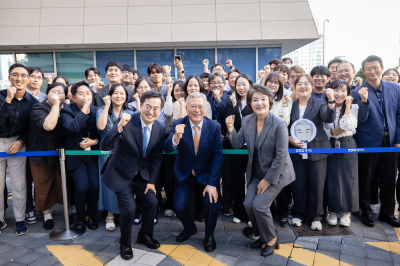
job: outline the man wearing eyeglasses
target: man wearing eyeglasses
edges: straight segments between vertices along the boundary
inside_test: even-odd
[[[0,91],[0,152],[5,152],[9,154],[14,154],[20,151],[22,152],[26,150],[26,144],[28,137],[28,132],[31,107],[39,101],[30,94],[26,92],[26,88],[29,81],[29,69],[21,64],[13,64],[9,69],[9,76],[8,78],[12,86]],[[0,158],[0,232],[7,226],[4,215],[4,187],[6,175],[6,171],[7,165],[9,170],[13,196],[13,204],[14,216],[16,221],[15,226],[17,235],[23,235],[27,233],[28,229],[25,222],[26,196],[26,157],[4,157]]]
[[[353,80],[354,77],[356,72],[353,64],[347,61],[341,61],[337,66],[337,78],[344,81],[350,85],[351,89],[351,91],[355,90],[357,87]]]
[[[125,64],[123,65],[122,78],[121,83],[127,88],[133,89],[132,90],[134,96],[135,92],[134,94],[135,83],[138,78],[138,74],[137,73],[131,65]]]
[[[30,67],[29,70],[30,74],[30,78],[28,83],[27,86],[26,91],[33,96],[40,102],[47,100],[47,95],[44,93],[40,91],[40,89],[43,83],[44,75],[43,70],[39,67]]]
[[[93,97],[93,105],[99,107],[101,107],[105,105],[103,98],[108,95],[109,95],[109,91],[113,84],[120,83],[122,79],[123,69],[122,65],[118,62],[114,61],[111,61],[106,64],[105,69],[106,73],[105,75],[109,82],[109,84],[98,90],[96,94]],[[133,91],[132,89],[128,87],[127,89],[128,93],[127,98],[129,103],[133,101]]]
[[[223,160],[221,132],[221,125],[205,116],[207,101],[205,95],[199,92],[194,92],[187,96],[186,102],[187,116],[183,118],[175,120],[172,125],[169,136],[163,145],[164,152],[169,153],[178,148],[178,154],[174,165],[175,181],[174,202],[173,207],[174,211],[183,224],[184,230],[180,233],[176,239],[177,242],[183,242],[189,239],[189,237],[197,233],[197,229],[190,212],[188,203],[191,192],[194,187],[201,189],[195,193],[202,193],[203,197],[203,206],[205,217],[205,236],[204,247],[206,252],[213,252],[216,248],[216,242],[214,236],[214,232],[217,221],[220,204],[218,201],[219,181],[221,177],[221,173]]]

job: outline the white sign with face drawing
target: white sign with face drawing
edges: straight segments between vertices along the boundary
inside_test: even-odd
[[[292,124],[291,130],[290,132],[292,137],[295,141],[299,141],[304,142],[304,144],[303,148],[307,149],[307,143],[311,142],[315,137],[317,132],[316,126],[315,125],[311,120],[305,119],[299,119]],[[303,159],[308,159],[308,155],[307,153],[303,153],[302,155]]]

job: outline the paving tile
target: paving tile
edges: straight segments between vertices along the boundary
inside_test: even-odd
[[[2,254],[9,251],[14,248],[13,246],[9,245],[8,245],[1,243],[0,246],[0,254]]]
[[[350,229],[355,235],[356,236],[363,237],[363,229],[357,228],[350,228]],[[347,237],[348,236],[343,236],[342,239]]]
[[[164,259],[166,258],[166,255],[159,254],[147,252],[146,254],[145,254],[136,261],[136,262],[147,265],[154,266],[155,266]]]
[[[336,253],[340,253],[341,247],[341,243],[339,242],[328,241],[322,240],[320,239],[318,246],[318,250],[321,250],[328,251]]]
[[[189,263],[196,262],[194,263],[210,264],[214,258],[215,257],[210,256],[209,253],[203,251],[197,250],[190,258],[188,262]]]
[[[93,253],[83,249],[82,249],[68,257],[67,260],[70,261],[77,263],[80,263],[89,259],[94,255]]]
[[[275,250],[274,253],[275,254],[285,257],[289,257],[292,252],[293,246],[293,244],[291,243],[289,244],[280,244],[280,248],[279,250]]]
[[[82,249],[82,246],[78,246],[78,245],[76,246],[63,246],[60,248],[56,250],[52,251],[53,255],[59,259],[65,259],[71,256],[76,253]]]
[[[82,245],[82,248],[88,251],[93,252],[99,253],[100,252],[104,250],[110,246],[110,244],[98,243],[97,242],[93,244],[88,244]]]
[[[382,261],[387,261],[392,262],[392,258],[391,253],[385,250],[377,249],[372,249],[367,247],[366,250],[367,257],[368,259],[372,259]]]
[[[260,265],[286,265],[288,261],[288,257],[282,256],[275,254],[273,254],[269,256],[264,258],[263,259]]]
[[[222,265],[231,266],[235,265],[237,258],[229,256],[218,254],[214,259],[209,265],[212,266],[221,266],[222,263]]]
[[[289,259],[287,265],[288,266],[311,266],[313,265],[313,261],[311,261],[304,259],[296,258],[294,259]]]
[[[313,243],[318,244],[319,238],[320,237],[308,237],[308,236],[306,237],[302,236],[304,237],[299,237],[295,240],[298,241],[300,241]]]
[[[335,242],[341,243],[342,241],[342,236],[320,236],[319,238],[320,242],[321,240]]]
[[[396,232],[394,228],[389,228],[391,229],[385,229],[383,230],[386,235],[396,235]]]
[[[59,260],[53,256],[51,254],[50,256],[46,256],[41,259],[38,260],[34,263],[30,265],[34,266],[50,266],[54,265],[59,262]]]
[[[259,265],[259,262],[256,262],[251,260],[240,258],[236,261],[235,266],[255,266]]]
[[[362,258],[351,256],[352,255],[341,254],[340,257],[340,265],[347,266],[365,266],[366,264],[366,258]]]
[[[16,248],[17,247],[12,246],[13,248],[2,254],[1,257],[6,258],[12,260],[14,260],[22,256],[31,252],[31,250],[24,248],[20,247]]]
[[[117,257],[109,262],[108,262],[107,266],[129,266],[134,265],[132,264],[136,262],[135,261],[129,260],[125,260],[120,257],[122,256],[117,256]]]
[[[184,245],[180,245],[182,246],[179,246],[175,249],[169,254],[170,257],[174,257],[179,258],[184,260],[188,260],[198,251],[190,246]]]
[[[387,238],[383,230],[375,230],[369,229],[365,229],[363,230],[364,234],[364,238],[366,238],[378,240],[383,241],[387,241]]]
[[[242,259],[244,259],[256,262],[260,262],[264,259],[263,258],[260,254],[262,249],[252,250],[254,249],[244,249],[239,258]]]
[[[391,266],[394,265],[390,262],[377,260],[371,259],[367,259],[367,264],[365,265],[370,266]]]
[[[388,245],[389,243],[389,247],[391,252],[400,254],[400,243],[398,242],[389,242]]]
[[[35,252],[29,252],[20,257],[14,260],[17,262],[27,265],[33,263],[38,260],[42,258],[47,255],[41,253]]]
[[[365,249],[363,246],[359,246],[348,244],[342,244],[341,249],[341,254],[345,254],[363,258],[367,256],[366,255]]]
[[[167,257],[161,261],[157,266],[177,266],[186,265],[182,263],[177,260],[170,257]]]
[[[304,259],[310,261],[314,261],[315,253],[314,251],[306,250],[308,249],[297,248],[293,248],[290,257],[293,258]]]
[[[390,242],[399,242],[399,240],[397,236],[398,235],[387,235],[387,241]]]
[[[340,258],[340,254],[338,253],[331,252],[325,251],[317,251],[315,255],[315,257],[314,261],[317,262],[329,264],[334,265],[339,265]]]
[[[251,242],[251,240],[243,236],[235,236],[235,235],[231,237],[227,243],[227,244],[231,245],[235,245],[245,247]]]
[[[110,246],[104,250],[100,252],[100,254],[105,255],[111,257],[115,257],[119,255],[120,255],[120,246],[118,245],[112,245]]]
[[[400,254],[394,253],[390,254],[392,255],[393,262],[395,263],[399,263],[400,265]]]
[[[294,245],[295,247],[299,247],[312,250],[316,250],[317,246],[317,244],[316,243],[306,242],[304,241],[296,240]]]
[[[114,258],[115,257],[111,257],[99,254],[96,254],[92,257],[104,265],[113,260]],[[85,264],[89,261],[85,261],[84,264]],[[89,259],[90,260],[93,258]],[[90,266],[92,265],[87,265]]]
[[[225,255],[226,255],[238,258],[242,253],[245,249],[245,246],[241,246],[226,244],[220,249],[218,253]]]
[[[345,244],[349,244],[353,245],[362,246],[364,247],[365,245],[365,239],[361,237],[343,237],[342,239],[342,243]]]

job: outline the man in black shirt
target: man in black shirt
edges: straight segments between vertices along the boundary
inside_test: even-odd
[[[9,154],[14,154],[20,151],[23,152],[26,148],[25,144],[28,138],[28,132],[31,107],[39,101],[27,92],[26,94],[26,87],[29,81],[29,72],[28,68],[21,64],[13,64],[9,69],[9,76],[8,78],[12,85],[5,90],[0,91],[0,152],[6,152]],[[16,235],[23,235],[27,233],[28,229],[25,222],[26,194],[26,157],[0,157],[0,230],[5,228],[7,225],[4,219],[4,187],[6,175],[6,171],[7,165],[10,174],[13,196],[13,207],[16,224]]]
[[[313,97],[320,99],[325,99],[325,87],[327,83],[330,76],[330,71],[324,66],[316,66],[311,70],[310,74],[314,82],[314,86],[312,94],[312,98]]]

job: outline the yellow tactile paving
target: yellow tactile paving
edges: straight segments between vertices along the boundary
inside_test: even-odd
[[[226,266],[226,265],[222,263],[215,259],[213,259],[213,261],[208,265],[213,266]]]
[[[76,253],[83,248],[80,246],[62,246],[61,248],[54,251],[52,251],[50,250],[57,259],[61,260],[65,259],[70,256]]]
[[[376,247],[390,252],[390,250],[389,243],[387,242],[365,242],[366,245],[368,245]]]
[[[279,250],[275,250],[274,253],[281,256],[288,257],[289,257],[291,253],[293,248],[293,244],[289,243],[291,244],[280,244],[280,248]]]
[[[189,260],[197,250],[190,246],[186,245],[181,245],[172,251],[169,255],[171,257],[178,258],[186,260]]]
[[[91,258],[94,254],[85,250],[82,249],[76,253],[68,257],[67,260],[70,261],[78,263],[81,263]]]
[[[317,262],[318,262],[318,264],[324,263],[332,265],[339,265],[339,261],[336,259],[320,253],[316,252],[314,261]]]
[[[84,265],[91,266],[104,265],[95,258],[93,253],[90,252],[83,249],[82,246],[78,245],[67,246],[61,245],[47,245],[48,250],[52,252],[55,257],[65,266],[69,266]]]
[[[158,250],[162,252],[166,255],[168,255],[178,247],[178,245],[161,245],[159,249]]]
[[[192,261],[208,265],[209,264],[210,264],[213,259],[214,258],[198,250],[193,255],[189,260],[190,261]]]
[[[66,260],[62,260],[61,262],[63,265],[64,266],[78,266],[81,264],[77,263],[70,261]]]
[[[81,264],[81,265],[92,266],[103,266],[103,263],[99,262],[95,257],[91,257],[91,258],[87,260],[82,263]]]
[[[302,258],[291,258],[291,260],[292,260],[303,265],[308,266],[313,266],[314,262],[311,260],[306,259]]]
[[[208,266],[208,264],[198,263],[200,262],[190,261],[190,260],[186,262],[185,265],[186,266]]]
[[[389,247],[391,252],[400,254],[400,243],[398,242],[389,242]]]
[[[314,261],[315,254],[316,253],[309,250],[301,248],[293,248],[292,250],[291,257],[293,258],[306,259],[304,260]]]

